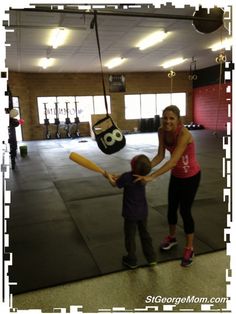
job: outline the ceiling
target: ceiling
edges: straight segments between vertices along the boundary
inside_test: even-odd
[[[187,58],[186,62],[175,67],[175,71],[189,71],[191,62],[196,59],[196,69],[206,68],[217,64],[215,60],[219,52],[212,52],[209,47],[216,42],[228,36],[228,31],[224,25],[212,32],[204,34],[197,31],[191,18],[197,8],[188,5],[183,8],[176,8],[170,4],[156,8],[151,5],[144,5],[140,8],[122,7],[114,8],[105,6],[101,10],[97,9],[97,19],[103,66],[104,73],[168,71],[160,65],[169,59],[180,57]],[[6,27],[6,65],[9,71],[45,73],[76,73],[98,72],[101,70],[99,60],[95,29],[90,27],[94,11],[85,9],[81,10],[75,6],[64,6],[63,10],[56,8],[56,12],[49,12],[51,6],[44,6],[22,10],[9,10],[9,23]],[[137,42],[145,36],[159,29],[169,32],[167,39],[161,43],[142,51],[135,47]],[[68,28],[70,32],[66,43],[56,49],[52,49],[48,44],[49,33],[57,26]],[[104,66],[108,60],[115,57],[124,57],[128,60],[117,68],[109,69]],[[39,59],[46,57],[55,58],[55,64],[47,69],[43,69],[38,65]],[[231,61],[231,51],[226,51],[227,61]],[[151,13],[159,17],[150,17]]]

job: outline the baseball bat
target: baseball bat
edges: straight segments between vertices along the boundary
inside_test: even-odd
[[[71,152],[69,156],[69,158],[73,161],[77,163],[81,166],[93,171],[98,172],[102,174],[105,174],[105,170],[100,167],[90,160],[86,158],[81,155],[74,152]]]

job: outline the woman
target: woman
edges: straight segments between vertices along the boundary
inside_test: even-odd
[[[180,213],[182,217],[186,236],[186,243],[181,264],[183,266],[188,266],[192,264],[194,253],[193,247],[194,229],[194,221],[191,212],[191,208],[199,185],[201,173],[200,168],[195,155],[195,146],[193,138],[190,132],[185,128],[180,119],[180,112],[177,106],[172,105],[167,107],[163,111],[163,117],[162,126],[158,129],[159,144],[158,152],[151,162],[152,168],[159,164],[164,158],[166,149],[170,152],[171,158],[158,169],[149,175],[145,176],[136,176],[138,177],[137,181],[150,182],[171,169],[171,173],[168,192],[168,212],[169,234],[164,240],[160,248],[167,251],[177,244],[176,237],[177,211],[180,206]]]

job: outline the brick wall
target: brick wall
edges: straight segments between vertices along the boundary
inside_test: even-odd
[[[228,103],[227,98],[231,98],[231,95],[226,93],[226,89],[228,85],[224,84],[218,85],[220,84],[213,84],[215,85],[210,85],[202,87],[194,88],[193,91],[193,110],[194,122],[197,124],[202,124],[206,129],[215,130],[213,131],[222,130],[226,130],[226,124],[229,120],[228,115]]]
[[[31,140],[44,139],[45,133],[44,126],[39,124],[37,108],[37,97],[42,96],[70,96],[103,95],[102,88],[101,75],[96,73],[81,74],[51,73],[46,74],[42,73],[31,73],[9,72],[8,80],[13,96],[19,96],[21,116],[25,121],[23,128],[23,140]],[[170,80],[168,77],[168,72],[152,72],[150,73],[124,73],[125,76],[126,94],[137,93],[170,93]],[[132,130],[140,125],[138,120],[125,120],[124,99],[125,93],[109,93],[108,81],[108,77],[105,75],[106,89],[111,98],[111,113],[113,118],[122,130]],[[188,78],[188,73],[184,72],[177,72],[173,82],[173,92],[187,92],[187,116],[183,122],[188,123],[192,121],[192,83]],[[90,129],[88,125],[88,133]]]

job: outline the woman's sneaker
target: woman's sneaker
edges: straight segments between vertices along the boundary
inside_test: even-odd
[[[190,248],[185,248],[182,260],[181,262],[181,266],[186,267],[190,266],[193,262],[194,253],[192,249]]]
[[[173,246],[177,245],[177,242],[175,237],[172,237],[168,235],[161,244],[160,248],[163,250],[168,250],[172,248]]]

